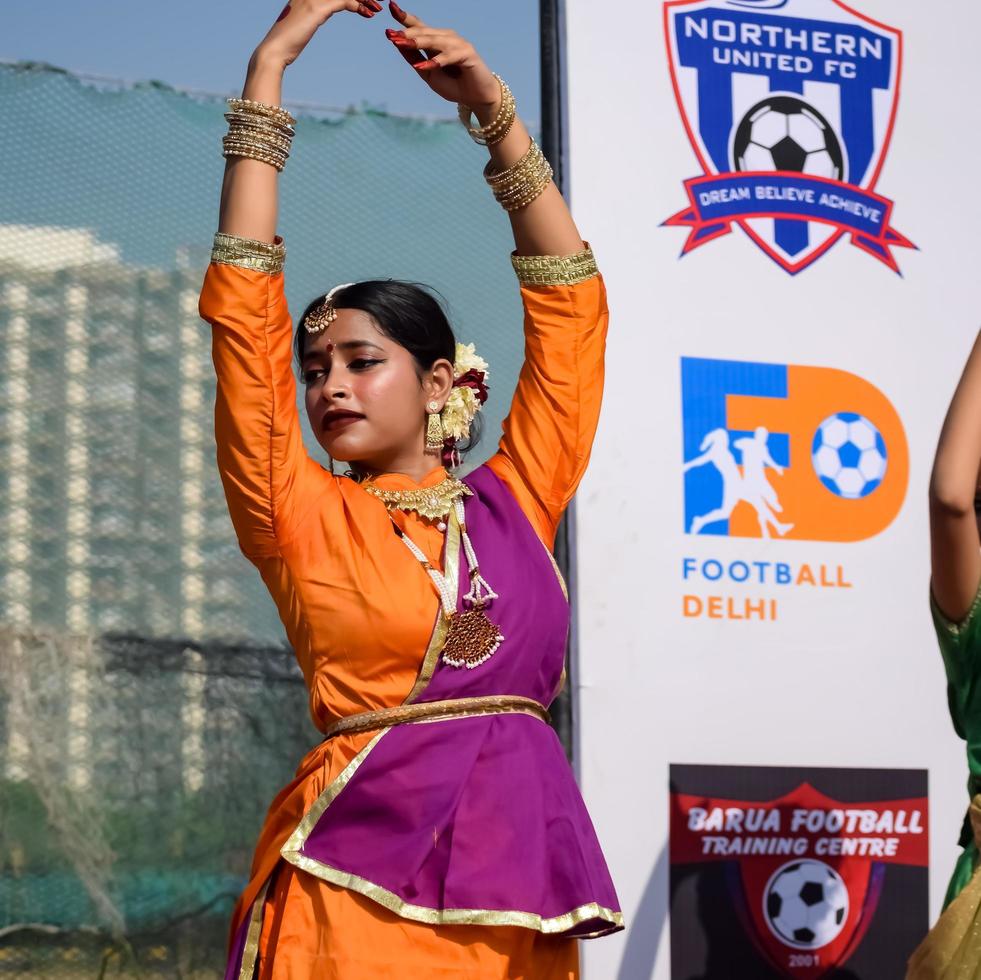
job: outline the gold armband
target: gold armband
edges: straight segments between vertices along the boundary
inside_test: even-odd
[[[575,285],[598,275],[598,268],[591,248],[587,245],[583,251],[569,256],[528,256],[512,255],[512,264],[521,285]]]
[[[285,259],[285,247],[280,239],[273,243],[262,242],[219,232],[215,234],[211,258],[211,262],[232,265],[269,274],[276,274],[283,271]]]

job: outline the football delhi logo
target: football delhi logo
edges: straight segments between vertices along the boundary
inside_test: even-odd
[[[838,0],[669,0],[663,8],[672,82],[683,121],[703,174],[684,182],[690,204],[664,223],[690,230],[682,255],[731,232],[737,224],[760,249],[790,274],[801,272],[848,234],[852,243],[899,273],[893,247],[916,247],[890,225],[894,203],[875,191],[895,125],[901,74],[902,33],[856,13]]]
[[[849,901],[847,887],[839,874],[822,861],[811,859],[786,864],[775,872],[766,887],[764,894],[764,920],[776,938],[789,947],[804,950],[815,950],[826,946],[839,936],[843,929],[848,915]]]
[[[835,368],[690,358],[681,358],[685,507],[685,530],[690,534],[848,542],[865,540],[883,531],[897,516],[905,499],[909,466],[908,445],[901,420],[886,396],[867,380]]]

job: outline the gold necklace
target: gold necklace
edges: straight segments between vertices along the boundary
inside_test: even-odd
[[[457,599],[444,575],[434,568],[424,553],[392,519],[395,532],[423,567],[436,587],[443,615],[448,627],[441,658],[449,667],[474,669],[490,659],[505,639],[498,626],[491,621],[484,611],[498,596],[481,574],[478,561],[466,527],[463,500],[459,495],[452,504],[454,516],[459,526],[469,569],[471,587],[463,601],[471,606],[463,611],[457,611]]]
[[[444,522],[453,510],[456,501],[473,493],[463,482],[447,475],[442,482],[432,487],[409,490],[387,490],[368,483],[362,484],[366,492],[382,501],[388,510],[416,511],[425,520]]]

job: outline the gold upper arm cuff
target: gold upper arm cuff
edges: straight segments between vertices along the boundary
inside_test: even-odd
[[[269,274],[276,274],[283,271],[285,259],[285,246],[277,236],[276,243],[268,243],[218,232],[215,236],[211,257],[212,262],[232,265]]]
[[[582,252],[567,256],[528,256],[512,255],[512,263],[519,281],[523,285],[574,285],[585,281],[599,274],[592,249],[587,245]]]

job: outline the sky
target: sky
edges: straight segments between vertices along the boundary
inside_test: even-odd
[[[239,94],[250,54],[279,14],[284,0],[162,0],[157,4],[139,0],[0,0],[0,59],[11,61],[41,61],[79,73],[134,81],[157,80],[176,87],[220,94]],[[452,116],[453,108],[433,94],[409,68],[383,35],[393,22],[386,11],[369,21],[348,13],[331,19],[286,74],[283,99],[341,107],[364,105],[403,115]],[[510,83],[525,119],[539,120],[538,4],[531,0],[456,0],[418,0],[408,3],[401,4],[431,25],[455,29],[473,43],[489,65]]]

